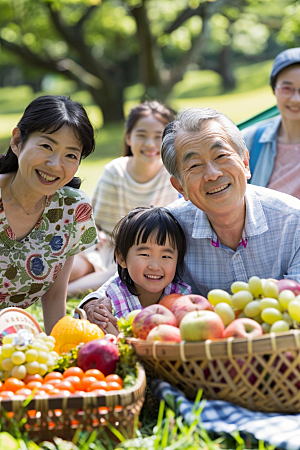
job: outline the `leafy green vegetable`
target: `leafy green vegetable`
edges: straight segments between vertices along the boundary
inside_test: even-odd
[[[118,320],[117,324],[120,331],[120,332],[124,334],[124,337],[132,337],[133,335],[132,324],[131,324],[123,317]]]
[[[77,365],[77,358],[78,352],[83,345],[83,342],[76,347],[76,348],[72,349],[67,353],[62,354],[57,361],[57,363],[55,367],[54,368],[55,371],[58,371],[62,373],[69,367],[73,367]]]
[[[117,365],[116,372],[123,380],[124,386],[125,389],[134,386],[136,382],[137,376],[137,357],[134,348],[130,345],[125,343],[125,339],[123,338],[118,342],[119,354],[119,361]]]

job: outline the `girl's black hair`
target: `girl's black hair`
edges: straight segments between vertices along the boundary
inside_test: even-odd
[[[155,100],[150,101],[145,101],[135,106],[131,109],[129,114],[126,120],[125,127],[124,145],[123,152],[123,156],[132,156],[131,147],[127,144],[126,139],[126,135],[130,134],[135,125],[137,121],[146,116],[153,115],[157,120],[166,125],[173,120],[175,116],[175,112],[170,108],[159,102]]]
[[[146,243],[149,238],[153,238],[154,242],[160,246],[164,246],[168,237],[171,246],[178,251],[178,258],[176,270],[173,282],[178,281],[182,277],[184,269],[184,258],[186,250],[186,239],[183,231],[180,225],[170,212],[166,209],[161,207],[138,207],[129,212],[125,217],[120,220],[114,228],[112,235],[112,240],[115,247],[115,261],[117,261],[117,255],[121,255],[125,261],[129,250],[133,245],[138,245],[142,243]],[[127,268],[122,268],[118,263],[118,272],[121,280],[128,288],[133,295],[138,295],[135,289],[133,281],[128,272]]]
[[[51,134],[59,130],[65,125],[71,127],[75,135],[82,144],[82,153],[81,158],[84,158],[94,151],[95,146],[94,131],[86,112],[82,105],[65,96],[55,95],[46,95],[35,98],[27,107],[17,126],[20,130],[22,146],[26,142],[27,138],[34,132],[45,132]],[[9,146],[7,153],[0,156],[0,174],[18,171],[18,159]],[[80,178],[74,177],[67,185],[75,188],[79,188],[81,184]]]

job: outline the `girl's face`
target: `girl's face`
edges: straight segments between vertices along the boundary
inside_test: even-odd
[[[57,131],[51,134],[39,132],[32,133],[22,146],[20,136],[20,130],[16,127],[13,132],[13,137],[11,141],[11,148],[18,158],[18,163],[19,167],[18,171],[26,185],[35,192],[44,195],[48,195],[54,193],[60,188],[72,180],[79,166],[82,150],[82,145],[70,127],[65,125]]]
[[[176,270],[178,255],[178,251],[171,246],[168,238],[163,246],[158,245],[155,241],[155,238],[151,237],[147,242],[132,246],[129,250],[125,262],[121,256],[118,257],[118,262],[123,268],[127,268],[128,272],[134,283],[136,290],[139,294],[147,293],[155,293],[162,292],[164,288],[172,282],[174,278]]]
[[[294,120],[299,121],[300,119],[300,63],[286,68],[281,71],[278,76],[276,80],[275,95],[277,99],[277,105],[280,112],[282,116],[288,120]]]
[[[148,163],[157,162],[161,157],[161,149],[162,137],[165,126],[163,123],[157,120],[152,114],[141,118],[136,122],[131,132],[126,135],[126,142],[131,148],[133,156],[144,163]]]

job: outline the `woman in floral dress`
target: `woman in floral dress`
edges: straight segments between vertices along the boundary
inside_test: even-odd
[[[89,198],[79,188],[81,179],[74,177],[82,158],[87,157],[95,148],[93,128],[83,107],[65,96],[40,96],[32,101],[26,109],[19,123],[13,130],[8,152],[0,157],[0,309],[11,307],[27,308],[41,298],[44,319],[45,331],[49,333],[54,325],[66,312],[67,286],[74,255],[95,244],[98,240]]]

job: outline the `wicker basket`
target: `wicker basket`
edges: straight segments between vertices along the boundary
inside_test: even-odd
[[[73,438],[75,431],[80,428],[84,431],[90,432],[105,427],[108,422],[126,436],[132,437],[134,428],[135,418],[140,413],[144,400],[146,381],[145,372],[142,366],[138,364],[138,376],[137,381],[134,387],[117,391],[108,391],[105,395],[97,396],[92,393],[87,393],[83,396],[75,395],[69,397],[59,398],[35,398],[24,408],[22,400],[2,400],[0,403],[0,415],[4,408],[8,412],[11,417],[13,412],[16,419],[24,416],[27,420],[25,428],[31,438],[36,438],[40,441],[48,440],[52,441],[54,436],[69,440]]]
[[[195,398],[199,388],[203,389],[203,397],[209,399],[216,399],[229,401],[255,411],[300,413],[300,330],[292,330],[285,333],[271,333],[251,340],[244,338],[231,338],[214,341],[170,343],[161,341],[149,342],[133,338],[127,338],[127,342],[133,345],[138,356],[151,376],[163,379],[183,391],[188,398]]]

